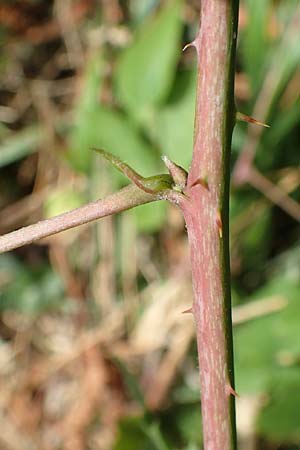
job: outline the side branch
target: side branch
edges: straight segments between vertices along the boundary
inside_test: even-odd
[[[0,253],[11,250],[57,233],[134,207],[154,201],[161,200],[167,200],[180,206],[187,200],[184,194],[187,177],[186,171],[165,156],[163,160],[170,174],[162,174],[144,178],[128,165],[112,154],[102,149],[93,149],[112,164],[116,168],[131,180],[133,184],[126,187],[104,199],[93,202],[76,209],[57,216],[20,229],[2,236],[0,236]]]
[[[107,197],[88,204],[49,219],[44,220],[4,235],[0,237],[0,253],[6,252],[41,239],[71,228],[88,223],[93,221],[134,207],[140,205],[155,201],[160,199],[159,195],[150,194],[141,190],[135,185],[130,185]]]

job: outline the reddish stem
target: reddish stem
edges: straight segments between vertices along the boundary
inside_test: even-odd
[[[130,185],[105,198],[85,205],[79,208],[72,210],[49,219],[44,220],[4,235],[0,237],[0,253],[8,251],[33,242],[71,228],[129,209],[136,206],[154,201],[159,200],[161,196],[152,195],[145,192],[134,185]]]
[[[233,95],[235,48],[236,43],[238,8],[238,0],[201,0],[201,25],[199,34],[193,44],[196,48],[199,60],[193,160],[188,180],[187,194],[191,200],[182,205],[189,235],[194,294],[193,312],[195,316],[200,372],[203,429],[205,450],[232,450],[236,448],[235,414],[234,407],[234,383],[232,353],[232,334],[230,288],[228,214],[229,196],[230,152],[232,130],[235,116]],[[207,180],[208,190],[200,183],[196,180]]]

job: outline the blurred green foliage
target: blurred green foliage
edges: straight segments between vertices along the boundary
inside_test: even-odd
[[[0,262],[0,268],[1,274],[7,281],[1,289],[0,298],[0,311],[11,310],[18,311],[25,314],[36,316],[44,312],[51,310],[56,310],[62,307],[62,301],[64,298],[64,287],[61,278],[51,270],[48,265],[35,267],[30,268],[21,263],[11,255],[1,255]]]
[[[59,134],[67,143],[67,151],[60,159],[88,178],[97,176],[96,156],[89,150],[91,146],[103,148],[115,154],[146,176],[163,171],[160,156],[166,154],[177,163],[188,169],[191,160],[196,81],[195,58],[183,57],[180,52],[184,35],[190,35],[196,24],[183,22],[183,1],[163,2],[152,0],[132,0],[128,9],[130,38],[125,48],[116,51],[108,46],[89,50],[79,93],[73,104],[73,124],[55,124]],[[274,445],[284,442],[300,450],[300,283],[299,224],[268,201],[263,194],[248,185],[232,189],[231,211],[232,239],[239,269],[233,270],[233,292],[236,306],[280,295],[288,304],[281,310],[235,327],[235,347],[237,388],[238,394],[264,395],[266,400],[259,410],[256,422],[257,435]],[[300,13],[298,1],[244,0],[241,5],[246,19],[240,30],[238,53],[238,70],[248,81],[248,94],[236,100],[241,110],[249,115],[263,94],[265,117],[257,117],[271,124],[271,129],[264,129],[256,144],[255,166],[274,181],[279,181],[284,170],[292,178],[295,171],[299,174],[300,122],[299,84],[299,63],[300,59],[299,30]],[[168,410],[154,416],[145,411],[140,416],[124,419],[120,424],[114,450],[163,450],[179,448],[194,450],[201,445],[199,407],[194,398],[183,403],[175,397]],[[47,263],[33,268],[16,255],[5,255],[0,257],[0,267],[6,281],[1,285],[0,304],[1,311],[10,310],[39,315],[49,309],[59,308],[63,295],[63,282]],[[0,166],[3,171],[37,150],[43,139],[43,128],[37,123],[16,132],[3,125],[0,130],[1,143]],[[161,229],[167,230],[166,204],[160,204],[142,206],[133,212],[138,230],[155,238]],[[52,195],[45,206],[48,214],[77,206],[89,198],[89,191],[77,192],[70,189],[63,195]],[[246,124],[238,123],[233,136],[233,167],[248,136]],[[137,402],[141,402],[141,391],[135,378],[129,376],[126,367],[119,367],[132,398],[138,392]],[[103,100],[103,93],[107,85],[107,67],[113,64],[112,101]],[[127,183],[119,173],[106,166],[113,190]],[[290,194],[299,202],[299,182],[290,187]],[[246,213],[250,210],[258,212],[249,218]],[[181,386],[190,391],[182,379]]]

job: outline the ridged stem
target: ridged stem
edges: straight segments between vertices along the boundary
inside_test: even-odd
[[[193,158],[188,180],[187,194],[191,200],[182,206],[187,226],[190,246],[194,296],[192,311],[195,317],[200,373],[202,418],[205,450],[234,450],[236,446],[233,355],[230,284],[229,237],[229,195],[231,139],[235,116],[234,103],[234,76],[238,13],[238,0],[201,0],[201,24],[199,34],[193,43],[198,53],[198,77]]]

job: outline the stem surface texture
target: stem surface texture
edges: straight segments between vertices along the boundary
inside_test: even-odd
[[[231,137],[235,118],[234,99],[234,72],[238,14],[238,0],[201,0],[201,24],[199,33],[192,44],[196,49],[198,57],[198,74],[196,108],[193,158],[188,180],[187,192],[189,199],[182,207],[186,222],[190,245],[194,298],[192,310],[195,318],[200,371],[201,397],[204,444],[205,450],[234,450],[236,445],[233,358],[230,287],[229,240],[229,221],[228,217],[229,203],[230,162]]]

